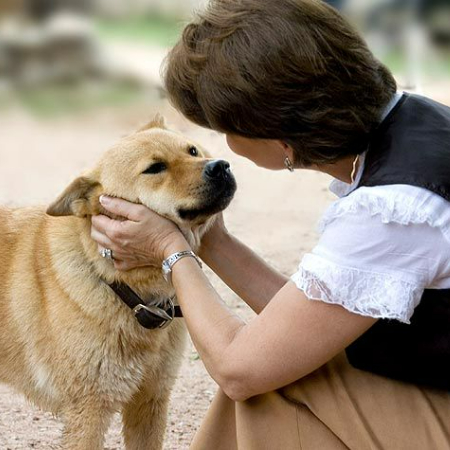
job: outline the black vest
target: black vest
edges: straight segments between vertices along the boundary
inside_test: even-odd
[[[372,135],[365,161],[365,166],[359,186],[370,186],[404,184],[425,188],[441,196],[450,203],[450,108],[426,98],[406,93]],[[450,390],[450,289],[437,290],[426,289],[409,325],[393,320],[382,319],[346,349],[349,361],[354,367],[392,378],[437,388]],[[450,242],[448,248],[442,250],[450,257]]]

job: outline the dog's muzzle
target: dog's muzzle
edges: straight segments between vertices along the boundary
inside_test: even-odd
[[[192,208],[180,208],[178,211],[180,218],[187,220],[194,220],[200,216],[207,217],[222,211],[229,205],[237,189],[236,181],[231,171],[229,163],[223,160],[214,160],[208,162],[203,168],[202,177],[205,183],[203,191],[202,199],[199,199],[199,206]]]
[[[219,181],[227,181],[232,175],[230,165],[227,161],[221,160],[215,160],[207,163],[204,168],[203,173],[204,178],[211,180],[215,182]]]

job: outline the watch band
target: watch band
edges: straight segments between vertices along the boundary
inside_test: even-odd
[[[197,256],[193,251],[180,251],[182,252],[177,252],[171,255],[163,261],[162,266],[162,270],[163,276],[167,283],[172,284],[171,276],[172,274],[172,267],[180,260],[185,257],[192,257],[196,260],[200,267],[202,267],[202,263]]]

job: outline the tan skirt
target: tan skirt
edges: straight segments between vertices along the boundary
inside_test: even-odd
[[[190,450],[339,450],[343,449],[360,450],[450,450],[450,393],[423,388],[389,379],[355,369],[347,361],[345,354],[341,354],[312,374],[278,391],[258,396],[244,402],[233,402],[221,391],[216,395],[204,420],[191,445]]]

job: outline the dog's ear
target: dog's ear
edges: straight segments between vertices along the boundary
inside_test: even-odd
[[[167,129],[165,118],[160,114],[158,113],[152,120],[137,130],[137,132],[145,131],[150,129],[155,128]]]
[[[73,181],[65,190],[48,208],[46,213],[51,216],[68,216],[73,215],[79,217],[84,217],[97,214],[100,212],[100,204],[98,200],[99,196],[103,193],[103,189],[100,183],[88,177],[82,176]]]

